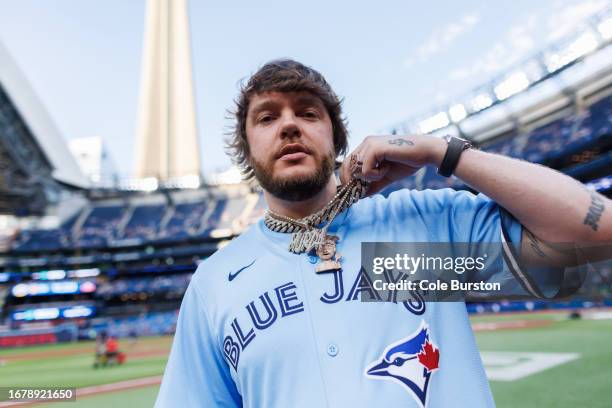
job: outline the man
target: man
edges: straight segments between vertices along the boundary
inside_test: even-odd
[[[421,135],[367,137],[340,169],[343,187],[339,189],[333,173],[335,158],[347,151],[347,135],[339,100],[320,73],[293,60],[278,60],[264,65],[241,91],[236,110],[236,128],[229,145],[238,164],[261,184],[270,211],[266,217],[200,264],[185,295],[178,321],[177,330],[156,407],[294,407],[453,406],[482,407],[494,405],[463,302],[435,303],[418,298],[400,302],[360,302],[360,295],[373,293],[360,268],[360,244],[367,241],[406,242],[505,242],[509,250],[502,270],[495,272],[499,279],[522,279],[512,268],[519,264],[511,255],[519,249],[524,257],[547,257],[552,248],[540,242],[603,242],[612,239],[612,218],[609,199],[588,191],[573,179],[544,167],[471,149],[463,140],[447,140]],[[373,194],[394,181],[409,176],[425,165],[434,165],[445,175],[452,173],[483,194],[477,196],[448,189],[433,191],[397,191],[387,198]],[[329,261],[332,250],[342,268],[330,267],[316,273],[319,251]],[[529,281],[520,283],[529,291]]]

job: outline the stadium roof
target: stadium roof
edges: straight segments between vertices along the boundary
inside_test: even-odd
[[[61,183],[80,188],[85,188],[89,186],[89,182],[80,170],[75,160],[68,149],[67,145],[47,111],[26,79],[0,40],[0,83],[9,97],[41,149],[53,167],[52,177]]]
[[[497,121],[496,116],[502,115],[506,121],[516,119],[516,112],[509,112],[508,107],[516,108],[525,101],[525,95],[538,93],[542,84],[549,85],[556,82],[557,94],[575,93],[578,82],[590,83],[598,76],[609,76],[612,41],[612,7],[608,7],[600,12],[576,32],[549,45],[522,62],[513,66],[459,98],[453,103],[447,103],[422,115],[414,116],[394,125],[391,129],[392,133],[397,132],[418,133],[440,135],[447,134],[450,130],[459,131],[462,136],[474,139],[475,133],[483,133],[468,129],[473,122]],[[592,77],[586,80],[587,70]],[[500,105],[504,105],[503,112],[498,109]],[[529,108],[529,102],[521,108]],[[554,76],[557,81],[549,81]],[[524,101],[516,103],[517,99]]]

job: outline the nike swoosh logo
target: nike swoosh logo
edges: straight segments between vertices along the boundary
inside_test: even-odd
[[[248,268],[254,264],[256,260],[255,258],[251,263],[241,268],[235,272],[234,273],[230,272],[228,277],[228,281],[232,281],[244,270]]]

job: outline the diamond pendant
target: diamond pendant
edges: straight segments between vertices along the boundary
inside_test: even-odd
[[[321,235],[322,231],[315,229],[311,229],[306,231],[301,230],[293,234],[292,241],[289,247],[289,251],[297,254],[305,252],[309,252],[316,247],[318,243],[321,239]]]
[[[324,234],[323,238],[316,247],[316,253],[320,260],[315,269],[315,273],[322,273],[329,272],[341,269],[341,263],[340,265],[341,258],[340,254],[336,254],[336,243],[339,239],[337,236]]]

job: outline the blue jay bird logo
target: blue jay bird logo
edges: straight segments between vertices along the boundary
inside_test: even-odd
[[[429,383],[431,376],[439,367],[439,349],[431,341],[427,324],[422,320],[420,327],[411,335],[388,346],[379,359],[371,363],[366,369],[365,374],[367,378],[393,381],[403,386],[415,399],[421,406],[425,408]]]

